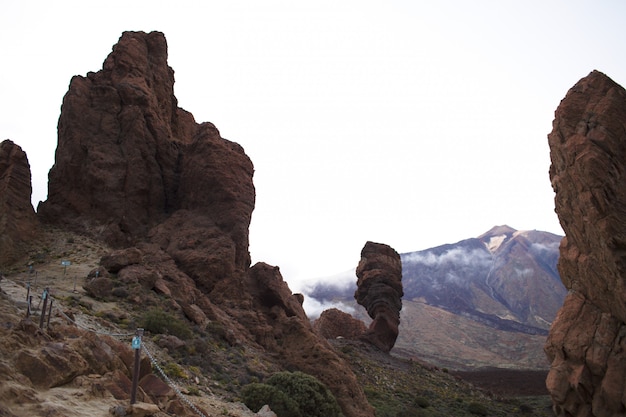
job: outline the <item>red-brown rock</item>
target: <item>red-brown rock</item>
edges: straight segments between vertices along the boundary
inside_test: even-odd
[[[30,166],[26,155],[20,147],[9,140],[4,140],[0,145],[0,265],[7,264],[17,260],[22,255],[22,244],[33,238],[37,231],[38,221],[31,203],[32,188]]]
[[[367,327],[362,321],[355,318],[351,315],[335,308],[331,308],[322,312],[319,318],[314,321],[313,326],[316,332],[326,339],[332,339],[340,337],[351,339],[357,339],[367,331]]]
[[[555,412],[559,416],[603,416],[624,415],[626,411],[626,342],[622,336],[626,330],[626,282],[623,277],[626,270],[626,188],[624,180],[626,169],[626,90],[598,71],[594,71],[571,88],[557,109],[552,131],[548,137],[552,161],[550,176],[555,193],[556,211],[566,235],[560,246],[559,272],[563,282],[570,292],[552,325],[545,349],[551,364],[547,385],[552,397]]]
[[[355,417],[374,416],[374,413],[348,364],[341,359],[326,340],[320,337],[313,329],[303,309],[298,295],[293,295],[281,276],[279,268],[263,263],[257,263],[249,270],[244,282],[251,295],[249,311],[238,311],[238,321],[253,332],[258,342],[269,351],[277,353],[281,360],[283,366],[313,375],[325,384],[333,393],[346,416]]]
[[[368,241],[361,252],[361,259],[357,267],[356,272],[358,278],[355,298],[358,303],[366,308],[369,315],[373,320],[367,332],[360,337],[369,342],[385,352],[389,352],[393,347],[398,335],[403,292],[402,281],[402,266],[399,254],[394,249],[387,245]]]
[[[39,214],[48,222],[69,226],[102,238],[115,246],[127,246],[145,236],[152,227],[162,222],[179,209],[196,210],[211,221],[219,238],[227,238],[229,248],[233,247],[238,265],[249,266],[247,232],[255,197],[252,181],[253,165],[240,146],[221,138],[215,126],[209,123],[197,124],[191,114],[178,107],[173,91],[174,73],[167,63],[167,45],[163,33],[125,32],[99,72],[73,78],[63,103],[58,129],[58,143],[54,165],[49,174],[49,199],[40,205]]]

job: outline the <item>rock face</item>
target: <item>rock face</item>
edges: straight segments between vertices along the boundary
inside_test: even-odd
[[[32,239],[37,229],[38,221],[31,203],[32,188],[30,166],[26,155],[20,147],[9,140],[5,140],[0,145],[0,265],[7,264],[16,260],[21,254],[21,242]]]
[[[397,338],[402,304],[403,289],[402,284],[402,267],[400,256],[394,249],[387,245],[368,241],[361,252],[361,259],[357,267],[356,272],[358,278],[355,298],[358,303],[366,308],[369,315],[373,320],[368,330],[360,337],[386,352],[389,352],[393,347]]]
[[[210,229],[206,234],[221,234],[232,240],[227,245],[241,268],[249,265],[247,231],[255,199],[252,163],[239,145],[221,138],[217,129],[210,123],[197,124],[191,114],[178,107],[173,91],[174,73],[167,63],[167,45],[163,33],[125,32],[99,72],[73,78],[63,101],[58,127],[58,144],[54,165],[49,174],[49,197],[38,210],[44,220],[98,235],[114,246],[127,246],[145,236],[152,227],[162,222],[179,209],[188,210],[185,215],[194,218],[198,209]]]
[[[367,328],[365,324],[351,315],[335,308],[331,308],[322,312],[319,318],[314,323],[315,330],[323,337],[327,339],[332,339],[341,337],[351,339],[357,339],[366,332]]]
[[[556,211],[566,235],[560,246],[559,272],[564,284],[570,291],[552,326],[545,348],[551,364],[547,385],[553,400],[555,413],[560,416],[612,416],[626,414],[626,337],[626,282],[623,275],[626,270],[626,187],[624,181],[626,169],[626,90],[598,71],[594,71],[571,88],[557,109],[552,131],[548,137],[551,151],[550,177],[556,194],[555,201]]]
[[[231,346],[243,345],[262,353],[275,369],[299,370],[316,376],[331,389],[347,417],[366,417],[375,415],[349,366],[337,355],[329,344],[315,333],[302,307],[303,296],[292,294],[276,267],[261,263],[251,267],[248,246],[248,230],[255,199],[252,163],[239,145],[222,138],[211,123],[196,124],[191,114],[179,108],[173,93],[174,73],[167,65],[167,45],[162,33],[125,32],[99,72],[73,78],[63,102],[55,164],[49,175],[49,199],[40,205],[39,212],[44,221],[71,228],[104,240],[119,249],[101,259],[102,275],[88,282],[84,288],[95,297],[107,300],[117,296],[140,305],[151,304],[181,312],[195,325],[222,329],[221,335]]]

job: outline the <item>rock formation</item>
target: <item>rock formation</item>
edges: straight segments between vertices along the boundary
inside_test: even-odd
[[[323,337],[327,339],[332,339],[341,337],[349,339],[357,339],[366,332],[367,328],[365,324],[351,315],[335,308],[331,308],[322,312],[319,318],[314,321],[314,329]]]
[[[316,376],[331,389],[347,417],[366,417],[375,415],[349,366],[337,355],[329,344],[315,333],[302,307],[302,296],[292,294],[276,267],[260,263],[251,268],[248,247],[248,229],[255,200],[252,163],[239,145],[222,138],[211,123],[196,124],[191,114],[179,108],[173,93],[173,70],[167,66],[167,47],[163,33],[125,32],[99,72],[73,78],[63,102],[59,125],[59,141],[54,166],[49,175],[49,199],[40,205],[39,212],[44,221],[76,230],[107,242],[120,250],[102,258],[99,276],[85,284],[86,291],[98,298],[120,297],[142,305],[161,305],[183,313],[194,324],[205,327],[210,323],[231,346],[242,345],[267,354],[263,356],[277,368],[299,370]]]
[[[151,228],[167,219],[178,210],[188,210],[170,221],[170,227],[179,228],[181,217],[195,219],[198,211],[202,212],[201,226],[208,229],[203,236],[193,238],[212,241],[207,250],[216,250],[233,258],[241,269],[249,266],[247,232],[255,199],[252,163],[239,145],[221,138],[217,129],[210,123],[197,124],[191,114],[178,107],[173,90],[175,73],[167,64],[167,43],[162,33],[125,32],[106,60],[101,71],[73,77],[63,101],[58,126],[58,143],[54,165],[50,172],[48,200],[40,205],[39,212],[46,221],[70,226],[84,233],[99,234],[109,243],[118,246],[127,246],[145,236]],[[188,242],[170,242],[183,255]],[[229,241],[218,242],[210,237],[217,234]]]
[[[21,254],[21,243],[32,239],[37,229],[38,222],[31,203],[32,188],[30,166],[26,155],[20,147],[9,140],[5,140],[0,145],[0,265],[7,264],[18,259]]]
[[[361,252],[361,259],[357,267],[356,272],[358,278],[355,298],[358,303],[366,308],[369,315],[373,320],[369,328],[361,337],[379,348],[385,352],[389,352],[393,347],[397,338],[403,292],[402,281],[402,266],[399,254],[394,249],[387,245],[368,241]]]
[[[551,364],[547,382],[556,414],[560,416],[616,416],[626,414],[626,303],[626,281],[624,275],[626,268],[626,187],[624,180],[626,169],[626,91],[604,74],[594,70],[570,89],[556,111],[552,131],[548,136],[552,161],[550,176],[555,193],[556,211],[566,235],[560,246],[559,270],[562,281],[570,291],[552,326],[545,348]]]

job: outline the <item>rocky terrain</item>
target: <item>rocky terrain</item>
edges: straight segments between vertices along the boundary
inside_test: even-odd
[[[167,44],[163,33],[124,32],[99,71],[73,77],[61,108],[55,164],[50,172],[48,200],[39,205],[36,215],[29,204],[31,189],[27,156],[10,140],[0,145],[0,271],[0,415],[9,417],[42,416],[256,415],[241,403],[246,388],[282,371],[303,372],[329,389],[345,417],[551,415],[541,384],[546,374],[487,369],[474,374],[454,373],[416,357],[402,358],[394,354],[402,327],[398,325],[402,294],[410,294],[400,278],[402,269],[398,254],[387,245],[366,243],[358,269],[357,298],[372,319],[366,331],[342,313],[330,312],[324,317],[352,326],[356,339],[327,339],[341,329],[319,323],[313,326],[302,307],[303,295],[293,294],[282,278],[279,267],[260,262],[252,266],[248,249],[248,230],[255,200],[253,164],[239,145],[223,138],[212,123],[196,123],[191,113],[179,108],[173,92],[174,72],[167,64]],[[622,273],[624,190],[621,186],[626,92],[602,73],[594,72],[574,86],[558,108],[550,140],[552,161],[550,176],[556,192],[556,208],[567,236],[561,241],[559,271],[569,293],[550,330],[545,348],[552,365],[546,381],[555,411],[562,416],[623,415],[625,410],[623,326],[626,319]],[[484,287],[474,283],[468,297],[457,294],[446,311],[440,292],[411,300],[460,317],[511,333],[504,324],[521,329],[527,336],[544,337],[550,311],[522,303],[512,293],[507,276],[524,270],[504,261],[505,274],[490,273]],[[493,253],[511,254],[533,243],[533,235],[503,228],[479,237],[476,245]],[[479,310],[477,301],[489,292],[501,302]],[[133,375],[138,375],[137,404],[130,406]],[[441,330],[458,339],[454,324]],[[141,352],[134,347],[142,328]],[[274,415],[264,407],[257,415]],[[551,271],[550,261],[538,266]]]
[[[548,136],[552,161],[550,176],[556,195],[555,200],[556,211],[566,235],[560,245],[559,273],[569,293],[552,327],[545,347],[551,363],[547,384],[555,405],[555,412],[560,416],[614,416],[626,414],[626,340],[623,336],[626,330],[626,283],[624,279],[626,238],[626,188],[623,180],[626,169],[626,90],[601,72],[593,71],[570,89],[556,111],[552,131]]]
[[[557,272],[558,248],[561,236],[539,231],[519,231],[507,226],[496,226],[480,236],[420,251],[401,254],[403,295],[398,337],[393,351],[399,355],[417,358],[452,369],[466,370],[487,367],[545,370],[549,367],[543,349],[549,327],[567,294]],[[325,303],[338,302],[353,309],[356,317],[367,322],[369,318],[364,310],[354,303],[353,294],[357,287],[353,279],[347,273],[345,278],[317,282],[304,293]]]
[[[280,369],[270,354],[244,341],[232,343],[231,334],[217,322],[207,322],[204,328],[186,317],[182,310],[172,311],[162,293],[157,300],[150,298],[151,289],[140,292],[147,302],[138,304],[122,293],[102,299],[92,296],[87,289],[95,280],[93,270],[99,270],[114,250],[102,242],[65,230],[45,226],[32,242],[20,262],[3,268],[4,278],[0,283],[0,415],[9,417],[153,415],[157,417],[199,415],[167,385],[156,367],[143,352],[137,410],[131,415],[129,400],[132,359],[131,340],[136,328],[143,325],[155,306],[167,311],[169,320],[189,330],[188,334],[171,325],[165,333],[145,331],[142,343],[184,398],[206,416],[252,417],[257,414],[241,404],[239,391],[246,383],[261,379]],[[545,389],[545,374],[509,374],[496,370],[461,375],[425,363],[403,359],[383,352],[372,345],[346,339],[330,340],[330,346],[349,367],[379,416],[413,415],[418,416],[474,416],[483,412],[493,416],[550,416],[549,402]],[[40,296],[47,286],[54,301],[50,322],[38,329],[41,311]],[[30,319],[26,319],[26,296],[28,282],[34,297],[34,310]],[[70,259],[72,264],[65,268],[60,261]],[[28,259],[35,259],[32,271],[28,266]]]

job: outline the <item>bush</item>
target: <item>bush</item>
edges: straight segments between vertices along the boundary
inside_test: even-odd
[[[284,417],[303,417],[299,410],[297,403],[290,398],[283,392],[273,386],[261,383],[252,383],[244,387],[241,394],[243,403],[252,411],[257,412],[265,405],[269,405],[272,410],[277,416]]]
[[[338,403],[326,386],[313,376],[300,372],[280,372],[273,375],[264,383],[255,383],[247,385],[242,391],[243,401],[251,410],[256,411],[267,403],[279,417],[337,417],[342,416]],[[277,407],[281,407],[285,411],[280,412]]]
[[[145,330],[157,334],[170,334],[178,337],[181,339],[188,339],[193,335],[188,325],[174,316],[156,308],[150,310],[143,316],[142,325]]]
[[[468,411],[472,414],[480,416],[487,416],[488,412],[487,408],[483,405],[479,403],[473,402],[471,402],[468,406]]]

